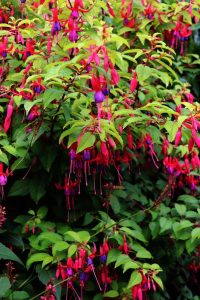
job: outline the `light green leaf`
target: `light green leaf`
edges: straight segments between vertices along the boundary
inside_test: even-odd
[[[81,138],[81,139],[78,145],[77,150],[76,152],[78,153],[86,149],[87,148],[92,147],[94,144],[96,139],[94,134],[90,133],[91,132],[86,132]]]
[[[42,263],[42,268],[43,268],[47,265],[53,261],[53,257],[50,256],[45,258],[44,259]]]
[[[115,264],[115,268],[119,267],[121,265],[125,265],[127,263],[132,261],[130,257],[129,256],[125,254],[120,254],[122,255],[119,255]]]
[[[56,253],[61,251],[66,250],[68,249],[69,245],[67,242],[63,241],[59,241],[57,242],[56,242],[52,248],[52,252],[53,256],[56,256]]]
[[[121,253],[118,249],[111,249],[108,253],[107,258],[107,262],[106,260],[107,265],[113,262],[115,262]]]
[[[186,205],[176,203],[175,206],[175,208],[179,215],[181,216],[185,215],[186,211]]]
[[[54,100],[61,100],[61,99],[63,95],[63,90],[59,89],[52,88],[48,88],[48,90],[47,88],[42,96],[44,104],[44,108],[47,108],[50,103]]]
[[[154,274],[153,279],[159,286],[163,291],[164,288],[163,283],[161,279],[155,275]]]
[[[66,239],[64,240],[71,241],[81,242],[81,238],[80,238],[79,234],[73,231],[67,231],[65,234],[64,238]]]
[[[50,255],[44,252],[40,252],[42,253],[36,253],[31,255],[28,259],[26,263],[27,268],[29,269],[32,264],[36,262],[40,262],[43,261],[48,258],[53,258]]]
[[[132,272],[127,288],[128,289],[129,289],[138,284],[141,283],[142,279],[142,277],[141,273],[135,270],[135,271]]]
[[[3,153],[1,149],[0,151],[0,162],[4,163],[4,164],[8,165],[8,160],[7,156],[4,152]]]
[[[123,272],[124,274],[127,270],[132,269],[138,269],[139,268],[139,264],[135,263],[137,262],[131,261],[129,262],[128,262],[124,264]]]
[[[198,239],[199,241],[200,237],[200,227],[196,227],[198,228],[194,228],[192,231],[191,235],[193,240]]]
[[[141,85],[143,84],[145,80],[149,78],[151,76],[152,76],[153,73],[155,73],[154,69],[153,69],[142,64],[138,64],[140,65],[137,65],[136,70],[138,80]]]
[[[119,295],[118,291],[114,290],[111,290],[107,292],[104,294],[104,297],[113,298],[120,296]]]
[[[68,257],[72,257],[72,256],[77,250],[77,245],[75,244],[73,244],[69,246],[68,251]]]

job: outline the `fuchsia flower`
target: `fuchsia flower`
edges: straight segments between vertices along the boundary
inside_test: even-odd
[[[118,73],[114,67],[112,63],[110,63],[110,67],[111,79],[111,84],[113,85],[117,85],[119,82],[120,78]]]
[[[100,47],[96,47],[93,45],[91,45],[89,49],[91,53],[88,58],[87,63],[87,64],[91,64],[89,63],[94,62],[98,67],[100,64],[100,58],[98,54],[98,53],[100,49]]]
[[[6,117],[4,121],[4,132],[7,133],[10,127],[11,123],[12,116],[13,112],[13,108],[14,100],[15,99],[11,98],[8,104],[7,108],[7,112]]]
[[[186,93],[185,95],[188,101],[188,102],[192,104],[194,100],[194,98],[195,98],[193,94],[189,92],[190,93]]]
[[[128,27],[133,28],[135,24],[135,21],[133,17],[132,8],[132,1],[128,1],[122,0],[122,3],[121,16],[124,20],[123,21],[124,26]]]
[[[4,8],[0,8],[0,23],[8,23],[9,17],[9,15],[2,9]]]
[[[36,52],[35,49],[35,41],[28,38],[26,41],[26,45],[24,50],[22,50],[16,49],[17,52],[23,54],[23,60],[25,61],[29,56],[40,53],[41,52]]]
[[[168,173],[171,175],[179,176],[182,172],[182,167],[179,162],[177,158],[175,156],[174,158],[170,156],[169,158],[168,156],[164,158],[163,163],[166,168]]]
[[[41,112],[39,111],[40,107],[36,105],[32,107],[30,112],[27,118],[29,122],[32,122],[41,115]]]
[[[180,144],[182,137],[182,128],[180,127],[177,132],[175,138],[175,147],[176,147]]]
[[[69,40],[72,42],[77,42],[78,38],[78,31],[79,29],[77,20],[71,17],[70,17],[67,22],[69,35]]]
[[[36,82],[35,80],[31,85],[31,86],[33,89],[33,91],[36,95],[41,93],[42,92],[46,90],[44,89],[46,89],[44,85],[42,85],[42,78],[38,78]]]
[[[70,178],[71,172],[68,179],[67,176],[65,179],[64,186],[63,186],[59,184],[55,184],[56,188],[60,190],[64,190],[64,192],[66,199],[66,206],[68,217],[67,215],[67,220],[69,223],[69,214],[72,209],[75,211],[75,205],[74,200],[75,196],[77,193],[77,186],[80,194],[80,180],[78,179],[73,182]],[[71,165],[74,170],[74,165],[73,167],[71,163]],[[75,159],[71,159],[71,161],[73,160]],[[72,170],[71,171],[72,173]]]
[[[120,245],[118,248],[118,249],[128,255],[129,253],[129,249],[128,244],[126,239],[126,235],[124,233],[123,238],[123,245]]]
[[[8,53],[13,49],[13,43],[8,49],[8,38],[9,37],[6,36],[2,37],[2,39],[0,45],[0,56],[4,59],[6,58]]]
[[[136,70],[133,75],[133,78],[131,79],[130,86],[130,91],[133,93],[135,91],[138,86],[138,84],[137,75]]]
[[[149,4],[148,4],[144,10],[144,17],[145,15],[148,19],[153,20],[154,20],[154,15],[156,11],[156,7],[155,9],[151,3]]]
[[[54,37],[54,35],[58,35],[59,31],[61,31],[61,26],[60,22],[58,18],[58,10],[57,8],[53,8],[52,11],[53,20],[52,21],[53,23],[51,29],[51,33]]]
[[[159,161],[157,156],[155,152],[153,143],[150,133],[149,133],[145,136],[144,141],[144,145],[151,157],[154,164],[156,168],[158,168],[158,164],[157,164]]]
[[[3,199],[4,197],[4,187],[7,183],[7,178],[9,174],[8,168],[7,167],[6,172],[3,171],[4,167],[3,163],[0,163],[0,184],[1,192],[0,190],[1,196]]]
[[[47,284],[46,288],[45,295],[40,297],[40,300],[56,300],[56,295],[55,297],[56,289],[55,287],[51,282]]]
[[[130,128],[128,128],[127,141],[128,148],[132,150],[134,148],[133,145],[133,136],[130,130]]]
[[[142,282],[134,286],[133,285],[132,292],[132,299],[135,300],[142,300],[146,299],[146,292],[152,289],[155,293],[156,289],[156,285],[153,280],[152,275],[151,273],[144,274],[142,271],[138,271],[142,276]]]
[[[116,15],[113,9],[108,1],[106,1],[106,6],[107,4],[108,11],[111,16],[115,17]]]
[[[197,191],[197,188],[200,182],[200,176],[197,176],[191,175],[186,177],[186,181],[190,188],[193,193]]]
[[[194,153],[193,151],[191,161],[192,168],[195,172],[197,169],[200,169],[200,160],[198,155],[195,151]]]

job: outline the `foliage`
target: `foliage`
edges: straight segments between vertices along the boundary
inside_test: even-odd
[[[0,10],[0,110],[1,114],[0,141],[0,180],[1,192],[0,215],[0,257],[1,261],[0,294],[1,299],[39,299],[43,300],[64,299],[161,299],[199,299],[200,245],[199,173],[200,167],[199,150],[200,146],[199,63],[199,31],[200,5],[198,0],[177,2],[172,0],[161,1],[135,0],[110,1],[80,0],[36,0],[6,1],[2,0]]]

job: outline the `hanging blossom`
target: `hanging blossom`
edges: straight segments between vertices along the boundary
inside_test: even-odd
[[[4,172],[4,167],[3,163],[0,163],[0,184],[1,192],[0,190],[1,196],[3,199],[4,197],[4,187],[7,183],[7,179],[9,172],[7,167],[6,172]]]
[[[13,110],[14,100],[12,96],[8,104],[7,108],[6,117],[4,121],[4,132],[7,133],[10,127],[12,118]]]
[[[132,299],[135,300],[142,300],[146,299],[146,293],[151,290],[154,290],[152,291],[156,292],[156,285],[153,279],[153,275],[151,271],[146,274],[145,275],[141,269],[140,271],[138,271],[141,275],[142,276],[142,280],[141,283],[137,284],[138,285],[133,286],[132,291]]]
[[[40,53],[39,51],[35,51],[35,44],[36,42],[32,39],[29,38],[26,40],[25,49],[22,50],[16,49],[16,53],[17,52],[21,54],[23,54],[22,58],[24,61],[30,56],[35,54],[39,54]]]
[[[135,24],[135,20],[133,16],[132,3],[132,1],[130,1],[122,0],[121,3],[121,17],[123,20],[123,25],[130,28],[133,28]]]
[[[56,300],[56,295],[55,297],[56,290],[55,286],[51,283],[53,282],[51,282],[47,284],[45,292],[45,295],[40,297],[40,300]]]
[[[8,45],[8,38],[9,37],[5,36],[3,37],[2,37],[0,45],[0,57],[1,55],[2,59],[5,59],[7,56],[10,51],[11,53],[11,51],[13,48],[13,43],[9,48]]]

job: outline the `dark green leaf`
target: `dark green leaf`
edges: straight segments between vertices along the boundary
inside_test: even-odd
[[[12,251],[1,243],[0,244],[0,259],[10,260],[15,261],[22,265],[23,265],[23,263],[17,255]]]

